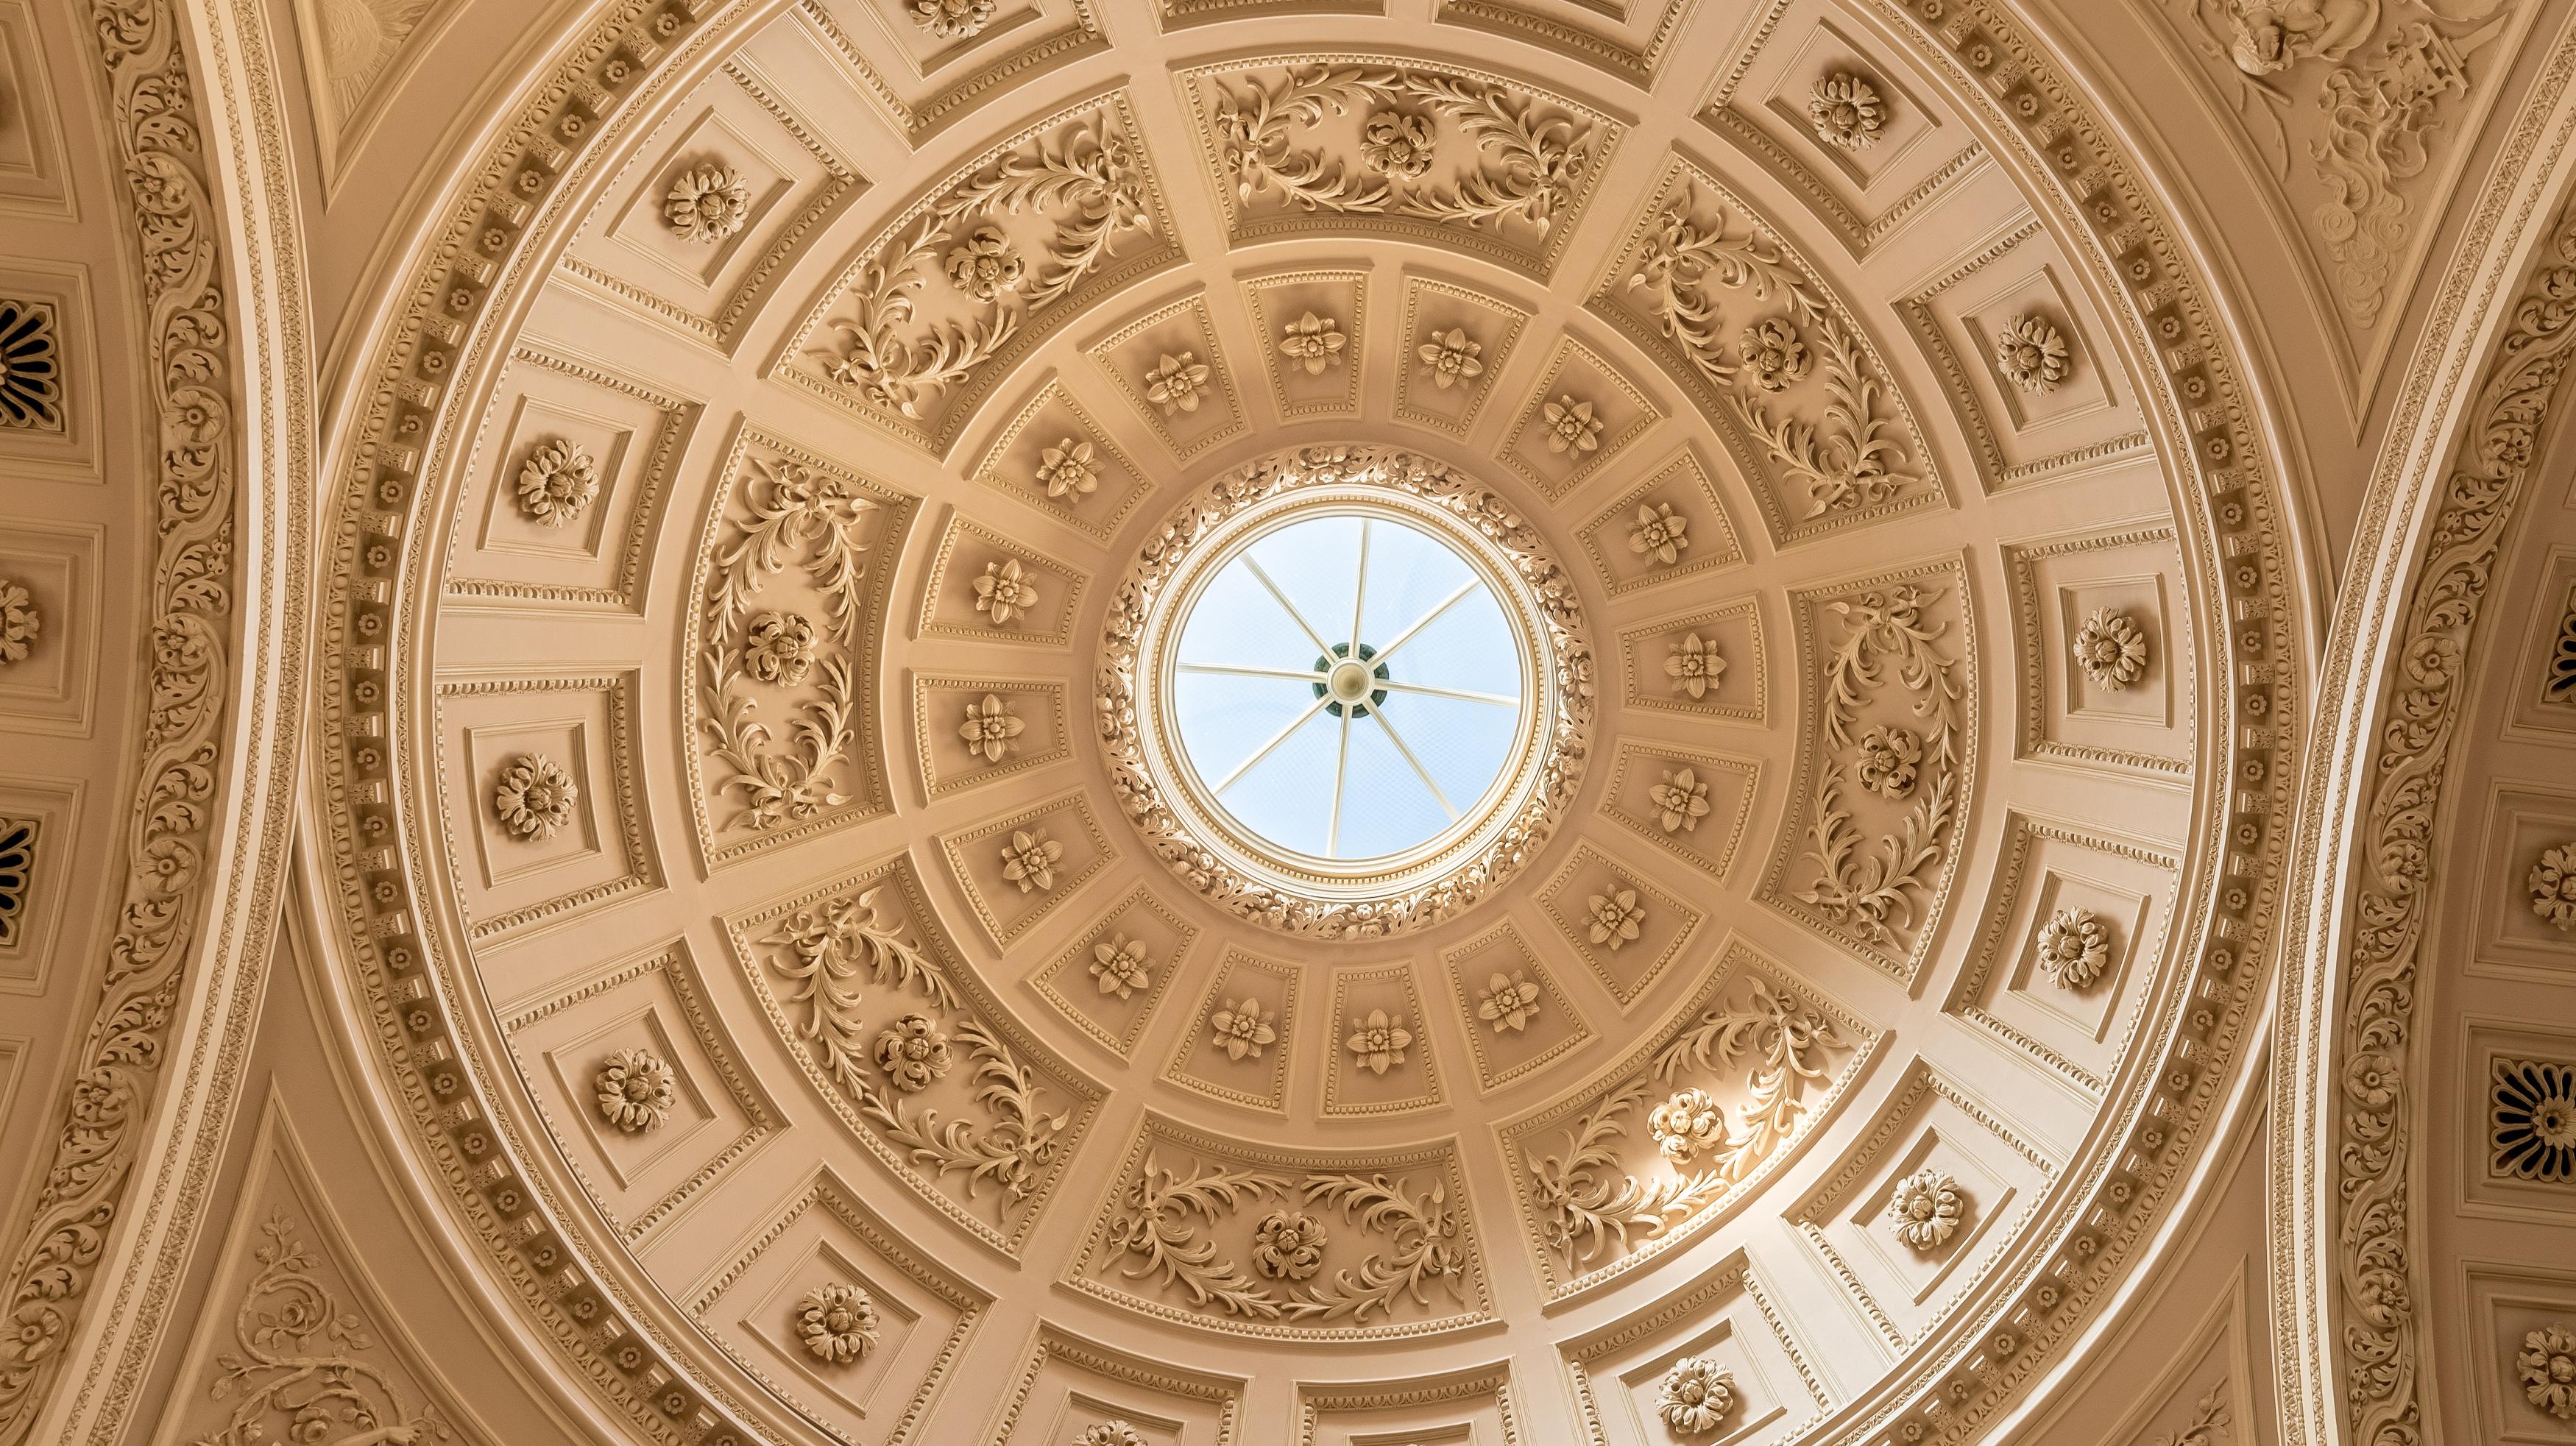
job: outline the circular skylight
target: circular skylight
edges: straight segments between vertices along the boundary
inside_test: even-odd
[[[1328,873],[1376,867],[1438,845],[1488,814],[1528,731],[1536,692],[1528,640],[1497,596],[1496,579],[1452,542],[1388,509],[1346,504],[1296,512],[1236,544],[1183,605],[1169,665],[1169,713],[1191,784],[1244,835],[1300,866]]]

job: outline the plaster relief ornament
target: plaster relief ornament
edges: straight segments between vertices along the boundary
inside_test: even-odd
[[[2038,964],[2045,976],[2070,990],[2084,990],[2102,976],[2110,960],[2110,943],[2106,925],[2088,908],[2058,910],[2041,928],[2037,942]]]
[[[521,754],[504,766],[493,795],[493,807],[497,819],[511,836],[524,842],[546,839],[570,822],[579,790],[567,772],[542,754]]]
[[[730,824],[758,831],[809,818],[848,800],[844,788],[854,743],[857,683],[850,661],[864,609],[861,589],[870,569],[869,523],[876,504],[853,494],[848,483],[797,463],[754,457],[743,485],[743,515],[717,544],[701,610],[703,680],[698,706],[716,793],[739,795],[743,807]],[[802,629],[782,621],[764,632],[771,619],[811,619],[759,606],[769,585],[793,570],[819,592],[824,624]],[[752,682],[794,687],[810,674],[791,665],[799,655],[821,669],[816,693],[788,699],[786,725],[774,729],[762,716]],[[782,676],[764,679],[758,669],[773,664]]]
[[[873,1049],[874,1060],[891,1085],[906,1094],[917,1093],[947,1072],[952,1058],[948,1040],[935,1021],[924,1014],[914,1013],[902,1016],[878,1034]]]
[[[53,308],[0,297],[0,428],[57,430],[61,427],[61,356]]]
[[[1638,940],[1646,914],[1635,889],[1622,888],[1609,893],[1598,893],[1588,896],[1589,941],[1615,952],[1625,944]]]
[[[1436,132],[1432,117],[1385,107],[1370,113],[1362,133],[1362,159],[1371,171],[1397,179],[1412,180],[1422,176],[1432,163]]]
[[[943,39],[971,38],[987,27],[997,12],[997,0],[911,0],[910,12],[917,25],[935,37]]]
[[[2526,876],[2532,911],[2561,932],[2576,930],[2576,841],[2570,841],[2544,850]]]
[[[1242,205],[1275,188],[1286,205],[1311,212],[1399,216],[1503,232],[1514,221],[1544,237],[1559,213],[1572,205],[1591,159],[1593,123],[1563,114],[1504,85],[1429,71],[1319,64],[1289,67],[1272,79],[1249,77],[1219,90],[1211,118],[1221,157]],[[1329,112],[1348,112],[1377,107],[1362,129],[1362,174],[1357,176],[1324,145],[1302,150],[1293,144],[1292,129],[1321,125]],[[1449,120],[1473,149],[1451,180],[1427,180],[1435,116]]]
[[[1665,671],[1672,680],[1674,693],[1686,694],[1695,701],[1703,699],[1723,674],[1728,663],[1719,655],[1716,644],[1704,640],[1694,631],[1669,645]]]
[[[2499,1058],[2493,1061],[2490,1097],[2491,1172],[2557,1185],[2576,1179],[2576,1066],[2560,1063]]]
[[[1686,767],[1676,770],[1666,770],[1661,782],[1650,787],[1648,796],[1658,812],[1659,824],[1665,833],[1695,831],[1697,821],[1711,813],[1707,783],[1697,779],[1694,769]]]
[[[1263,1017],[1258,1000],[1247,996],[1239,1004],[1231,1001],[1210,1016],[1210,1025],[1215,1045],[1223,1050],[1231,1061],[1261,1058],[1263,1049],[1277,1040],[1277,1035],[1271,1020]]]
[[[1100,477],[1094,446],[1089,440],[1067,437],[1042,451],[1035,481],[1048,498],[1072,497],[1077,500],[1092,495],[1098,488]]]
[[[595,1101],[604,1119],[624,1132],[635,1133],[647,1131],[662,1123],[676,1103],[675,1074],[670,1065],[649,1049],[633,1048],[615,1051],[601,1064],[595,1079]]]
[[[1948,858],[1962,781],[1960,741],[1964,726],[1962,664],[1940,646],[1951,625],[1925,615],[1946,591],[1906,583],[1834,600],[1822,610],[1845,618],[1850,630],[1833,646],[1823,679],[1822,764],[1813,787],[1806,858],[1818,866],[1808,885],[1793,894],[1832,924],[1849,928],[1873,945],[1894,945],[1897,929],[1914,926],[1919,897],[1932,894],[1938,871]],[[1859,712],[1878,703],[1892,682],[1921,730],[1903,729],[1916,746],[1905,750],[1890,735],[1883,750],[1871,748],[1870,733],[1857,728]],[[1865,790],[1905,804],[1904,811],[1871,850],[1854,807],[1843,795],[1846,777],[1855,777]]]
[[[1649,1112],[1647,1123],[1650,1134],[1664,1158],[1677,1165],[1685,1164],[1700,1151],[1721,1149],[1730,1131],[1723,1107],[1713,1095],[1704,1089],[1690,1088],[1676,1092]]]
[[[1353,1017],[1352,1033],[1346,1037],[1345,1046],[1355,1058],[1358,1066],[1382,1077],[1390,1067],[1403,1064],[1413,1036],[1403,1025],[1403,1016],[1389,1017],[1383,1009],[1373,1009],[1365,1018]]]
[[[1168,416],[1178,413],[1195,413],[1205,398],[1212,376],[1212,367],[1196,361],[1194,352],[1185,350],[1177,355],[1162,352],[1157,365],[1144,375],[1148,398]]]
[[[981,755],[988,763],[998,763],[1015,749],[1015,741],[1024,731],[1024,722],[1013,715],[999,695],[987,693],[980,701],[966,705],[965,720],[959,731],[970,753]]]
[[[880,1327],[878,1313],[869,1294],[857,1285],[831,1284],[808,1291],[797,1310],[796,1328],[808,1352],[826,1365],[842,1365],[862,1359],[877,1345]]]
[[[2233,33],[2228,48],[2230,59],[2245,74],[2259,78],[2275,74],[2308,57],[2337,61],[2368,37],[2380,21],[2380,0],[2223,0]]]
[[[1892,800],[1901,800],[1911,791],[1918,776],[1923,753],[1921,742],[1908,728],[1872,726],[1862,734],[1858,747],[1856,776],[1863,787]]]
[[[1301,1281],[1311,1278],[1321,1266],[1326,1237],[1322,1224],[1307,1214],[1279,1210],[1268,1213],[1254,1229],[1252,1255],[1255,1268],[1268,1278]]]
[[[1656,1412],[1668,1428],[1684,1437],[1712,1434],[1734,1407],[1735,1391],[1731,1373],[1705,1357],[1684,1357],[1667,1370],[1657,1386]]]
[[[1018,251],[1000,226],[986,221],[969,230],[961,242],[947,252],[943,267],[952,286],[976,302],[991,302],[1007,292],[1016,291],[1027,271]]]
[[[523,464],[517,476],[517,498],[522,512],[533,521],[558,528],[577,520],[598,493],[599,479],[596,461],[580,445],[560,438],[540,443]]]
[[[2527,1332],[2516,1360],[2516,1373],[2530,1404],[2563,1421],[2576,1421],[2576,1325],[2558,1323]]]
[[[1121,1418],[1089,1425],[1074,1440],[1071,1446],[1146,1446],[1146,1442],[1136,1428]]]
[[[1546,444],[1551,453],[1588,453],[1598,449],[1598,435],[1603,425],[1589,401],[1578,401],[1570,394],[1562,394],[1557,400],[1545,403],[1541,412],[1546,425]]]
[[[665,194],[664,215],[670,226],[685,240],[711,246],[740,232],[747,222],[751,199],[749,189],[739,172],[729,166],[711,163],[684,170],[675,177]]]
[[[1629,542],[1632,553],[1651,558],[1655,563],[1666,566],[1674,565],[1690,545],[1686,535],[1689,521],[1687,516],[1676,514],[1669,503],[1640,504],[1634,523],[1630,529]]]
[[[1930,1250],[1947,1242],[1959,1228],[1964,1214],[1964,1200],[1954,1178],[1928,1166],[1899,1181],[1893,1190],[1886,1213],[1889,1227],[1901,1242],[1918,1250]]]
[[[756,615],[744,637],[742,667],[747,676],[764,683],[792,687],[804,683],[813,662],[816,631],[810,621],[798,613],[764,612]]]
[[[920,421],[953,389],[966,385],[1027,326],[1031,317],[1058,302],[1109,261],[1124,236],[1154,230],[1141,155],[1131,140],[1095,115],[1026,142],[947,187],[911,220],[870,250],[852,273],[845,316],[830,324],[844,339],[838,349],[819,349],[825,375],[865,403]],[[985,224],[1005,215],[1025,215],[1043,238],[1027,245],[1035,260],[1014,286],[979,300],[962,292],[971,307],[963,317],[920,318],[920,294],[933,276],[944,271],[952,251]],[[987,0],[916,0],[916,19],[975,13]]]
[[[872,888],[791,912],[757,942],[768,950],[767,967],[786,983],[779,1002],[818,1073],[854,1106],[852,1123],[875,1134],[899,1168],[916,1174],[927,1187],[954,1175],[965,1201],[972,1203],[987,1186],[998,1186],[1005,1218],[1027,1208],[1043,1181],[1072,1117],[1040,1108],[1048,1090],[999,1035],[969,1013],[942,970],[907,933],[891,924],[878,909],[879,888]],[[963,1051],[976,1084],[969,1107],[948,1118],[902,1089],[886,1091],[878,1054],[884,1032],[920,1038],[907,1024],[886,1032],[883,1026],[915,1015],[936,1021],[952,1054]],[[892,992],[912,1007],[869,1016],[867,985]]]
[[[1044,829],[1033,832],[1015,831],[1000,853],[1005,879],[1016,885],[1022,894],[1038,891],[1051,892],[1055,886],[1054,867],[1063,858],[1063,844],[1049,838]]]
[[[260,1268],[246,1289],[232,1326],[233,1348],[217,1355],[210,1394],[216,1402],[230,1402],[227,1427],[196,1439],[194,1446],[267,1446],[271,1442],[339,1446],[421,1446],[457,1439],[443,1420],[427,1406],[415,1414],[404,1407],[392,1376],[370,1357],[377,1345],[363,1317],[343,1303],[318,1271],[319,1264],[284,1211],[276,1211],[260,1224],[261,1240],[251,1255]],[[21,1310],[18,1320],[32,1319],[33,1311]]]
[[[1508,977],[1498,972],[1491,974],[1487,985],[1480,995],[1477,1017],[1489,1023],[1496,1035],[1504,1031],[1525,1032],[1528,1023],[1537,1014],[1542,996],[1541,988],[1528,978],[1525,971],[1516,971]]]
[[[1684,187],[1660,215],[1626,283],[1687,362],[1714,387],[1790,482],[1807,492],[1809,519],[1898,501],[1919,484],[1896,437],[1899,409],[1892,387],[1855,327],[1769,233],[1748,218],[1732,236],[1725,207],[1701,203],[1694,188]],[[1747,327],[1732,355],[1725,346],[1721,296],[1729,291],[1756,302],[1778,298],[1790,312]],[[1799,378],[1779,369],[1811,355],[1824,383],[1823,401],[1775,412],[1777,394]],[[1802,349],[1794,353],[1779,345],[1771,321],[1791,328]]]
[[[1758,322],[1745,330],[1737,345],[1745,368],[1754,384],[1766,392],[1779,393],[1808,376],[1813,363],[1792,322],[1788,317],[1771,317]]]
[[[1866,149],[1876,144],[1887,121],[1887,108],[1875,85],[1868,78],[1849,72],[1835,72],[1819,78],[1811,89],[1808,105],[1811,126],[1818,139],[1831,146],[1849,150]]]
[[[2072,371],[2069,345],[2057,328],[2036,315],[2023,315],[2009,322],[1996,336],[1993,350],[1997,368],[2012,385],[2025,392],[2036,394],[2052,393]]]
[[[1010,627],[1023,618],[1039,601],[1038,590],[1018,558],[1007,558],[1001,561],[988,563],[983,574],[972,581],[976,596],[975,609],[986,614],[994,627]]]
[[[1791,1137],[1807,1111],[1806,1088],[1832,1078],[1826,1053],[1849,1048],[1834,1022],[1757,976],[1740,1001],[1709,1006],[1686,1030],[1655,1051],[1644,1071],[1612,1089],[1564,1130],[1560,1153],[1525,1156],[1541,1245],[1555,1258],[1577,1269],[1631,1251],[1717,1205]],[[1638,1124],[1671,1169],[1637,1172],[1630,1164]],[[1741,1072],[1744,1095],[1730,1110],[1718,1096],[1723,1077]]]
[[[1102,995],[1113,994],[1122,1001],[1129,1000],[1138,989],[1150,988],[1151,980],[1144,941],[1129,941],[1122,936],[1114,936],[1111,940],[1095,945],[1090,970]]]
[[[2076,660],[2088,679],[2098,686],[2113,691],[2123,690],[2143,676],[2149,658],[2149,644],[2143,629],[2123,611],[2099,607],[2093,610],[2078,629],[2073,646]]]
[[[24,661],[28,657],[41,630],[42,615],[26,587],[12,580],[0,579],[0,666]]]
[[[1285,324],[1279,352],[1309,375],[1319,375],[1328,368],[1340,365],[1347,338],[1339,331],[1337,321],[1308,311],[1297,320]]]
[[[1484,365],[1480,359],[1481,345],[1470,338],[1463,329],[1454,328],[1445,333],[1431,332],[1416,348],[1417,359],[1430,374],[1436,387],[1444,391],[1463,381],[1472,381],[1483,373]]]

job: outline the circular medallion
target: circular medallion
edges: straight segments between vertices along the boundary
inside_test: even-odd
[[[1569,587],[1530,529],[1498,498],[1437,463],[1400,452],[1308,449],[1247,468],[1209,488],[1151,543],[1109,628],[1103,730],[1133,815],[1176,870],[1235,911],[1296,933],[1381,934],[1455,912],[1511,871],[1545,833],[1573,778],[1589,713],[1590,656]]]

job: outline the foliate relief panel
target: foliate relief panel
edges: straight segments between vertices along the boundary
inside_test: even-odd
[[[1386,55],[1332,55],[1286,63],[1249,61],[1186,71],[1182,79],[1232,241],[1239,244],[1300,232],[1389,234],[1465,250],[1542,277],[1552,270],[1620,132],[1615,121],[1572,100],[1484,73]]]
[[[817,1089],[884,1167],[966,1228],[1008,1252],[1015,1251],[1091,1120],[1101,1092],[1062,1063],[1034,1047],[970,984],[952,946],[938,933],[909,860],[899,857],[725,921],[733,947],[768,1016]]]
[[[1943,486],[1924,445],[1919,424],[1859,321],[1773,227],[1708,173],[1676,159],[1632,227],[1587,304],[1663,360],[1718,426],[1751,481],[1773,539],[1778,546],[1945,502]]]
[[[1321,1340],[1415,1336],[1487,1322],[1493,1313],[1454,1145],[1360,1155],[1266,1149],[1199,1133],[1148,1114],[1067,1280],[1080,1292],[1164,1318],[1246,1335]]]
[[[1811,1132],[1879,1041],[1880,1032],[1737,940],[1710,971],[1709,982],[1650,1041],[1604,1076],[1604,1083],[1499,1131],[1533,1253],[1551,1297],[1567,1295],[1627,1271],[1691,1238],[1787,1158]]]
[[[1177,259],[1168,213],[1152,180],[1123,96],[1111,96],[1058,114],[985,153],[897,216],[869,243],[807,318],[776,363],[777,373],[935,453],[945,453],[996,379],[1097,295]]]
[[[701,847],[712,865],[725,863],[888,808],[875,689],[888,590],[918,503],[793,443],[747,428],[735,439],[708,507],[694,566],[683,650],[692,803]]]
[[[1775,1303],[1776,1293],[1738,1250],[1688,1288],[1647,1311],[1561,1346],[1589,1441],[1601,1446],[1659,1446],[1676,1441],[1732,1446],[1789,1439],[1820,1417],[1832,1402],[1823,1380]]]
[[[1806,695],[1798,712],[1807,721],[1781,846],[1762,885],[1762,900],[1902,981],[1914,977],[1951,888],[1976,752],[1974,630],[1963,563],[1941,560],[1834,587],[1792,591],[1790,602]]]
[[[840,1440],[867,1446],[898,1446],[925,1438],[921,1428],[990,1300],[903,1241],[864,1202],[864,1193],[820,1169],[723,1251],[716,1270],[686,1298],[689,1313],[733,1361]]]

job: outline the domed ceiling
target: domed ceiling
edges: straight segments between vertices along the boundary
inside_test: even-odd
[[[336,547],[318,789],[353,971],[424,1166],[520,1318],[646,1439],[747,1442],[1511,1442],[1948,1440],[2003,1411],[2125,1275],[2240,1070],[2295,698],[2275,485],[2199,280],[2140,179],[2019,28],[1979,4],[1446,5],[1437,21],[1216,1],[1103,17],[1078,0],[813,0],[740,17],[666,0],[588,34],[471,178],[383,336]]]

